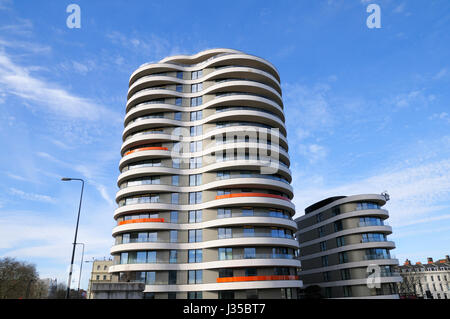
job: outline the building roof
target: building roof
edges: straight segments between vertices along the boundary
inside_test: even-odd
[[[348,196],[333,196],[335,197],[330,197],[315,203],[305,208],[305,214],[311,213],[312,212],[333,202],[343,198],[345,198]]]

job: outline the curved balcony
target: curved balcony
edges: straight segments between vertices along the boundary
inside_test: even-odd
[[[281,95],[281,88],[279,82],[270,74],[264,71],[258,69],[247,67],[231,66],[228,68],[217,69],[203,76],[199,79],[190,80],[188,79],[182,79],[166,74],[153,74],[141,77],[131,85],[128,91],[128,99],[136,92],[145,88],[150,85],[152,86],[165,85],[172,85],[177,84],[188,85],[216,80],[217,81],[226,80],[230,78],[258,82],[273,87]]]
[[[163,59],[157,63],[151,64],[144,64],[139,68],[130,76],[130,80],[129,82],[130,86],[138,79],[146,75],[158,72],[171,71],[191,71],[224,65],[237,65],[254,68],[265,71],[270,74],[279,82],[280,78],[276,68],[269,62],[255,56],[248,55],[238,51],[228,52],[233,54],[222,55],[218,55],[225,52],[216,51],[217,53],[211,53],[213,56],[204,55],[205,61],[196,63],[195,65],[186,66],[177,64],[175,61],[180,61],[176,57]],[[184,57],[181,61],[185,62],[184,64],[189,61],[186,57]],[[190,60],[191,61],[199,61],[200,57]]]

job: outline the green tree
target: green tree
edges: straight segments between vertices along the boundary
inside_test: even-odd
[[[0,259],[0,299],[37,298],[36,293],[42,290],[35,287],[39,285],[39,280],[35,265],[25,262],[17,261],[13,258],[6,257]]]

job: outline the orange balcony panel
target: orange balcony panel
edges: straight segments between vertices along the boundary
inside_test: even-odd
[[[166,147],[143,147],[145,148],[140,148],[126,152],[124,155],[125,156],[135,152],[141,151],[152,150],[166,150],[167,152],[168,148]]]
[[[290,199],[279,195],[270,194],[262,193],[234,193],[236,194],[232,194],[220,195],[216,196],[216,200],[219,199],[231,198],[244,197],[268,197],[280,199],[290,201]]]
[[[153,222],[164,222],[164,218],[142,218],[140,219],[136,219],[126,220],[119,222],[118,221],[118,225],[121,225],[135,223]]]
[[[253,281],[257,281],[278,280],[298,280],[300,276],[292,275],[274,275],[272,276],[247,276],[233,277],[229,277],[217,278],[217,283],[232,282]]]

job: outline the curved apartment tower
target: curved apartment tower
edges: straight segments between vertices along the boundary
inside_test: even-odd
[[[398,266],[398,260],[391,256],[390,251],[395,248],[395,244],[387,239],[387,235],[392,234],[392,228],[384,222],[388,217],[388,211],[382,208],[388,199],[387,195],[369,195],[341,196],[328,198],[312,205],[305,209],[305,215],[296,219],[298,230],[296,236],[300,244],[300,258],[302,266],[302,270],[299,274],[305,288],[316,285],[321,287],[321,296],[328,298],[398,298],[397,283],[402,280],[399,274],[394,272],[394,267]]]
[[[291,201],[293,195],[279,74],[272,64],[258,57],[229,49],[212,49],[190,56],[174,56],[140,66],[130,77],[123,136],[122,155],[116,200],[119,206],[113,215],[118,225],[112,230],[116,241],[111,251],[115,263],[109,270],[119,276],[119,281],[144,282],[146,298],[296,298],[296,289],[302,285],[296,274],[300,264],[295,255],[299,244],[295,239],[296,224],[292,219],[296,209]]]

